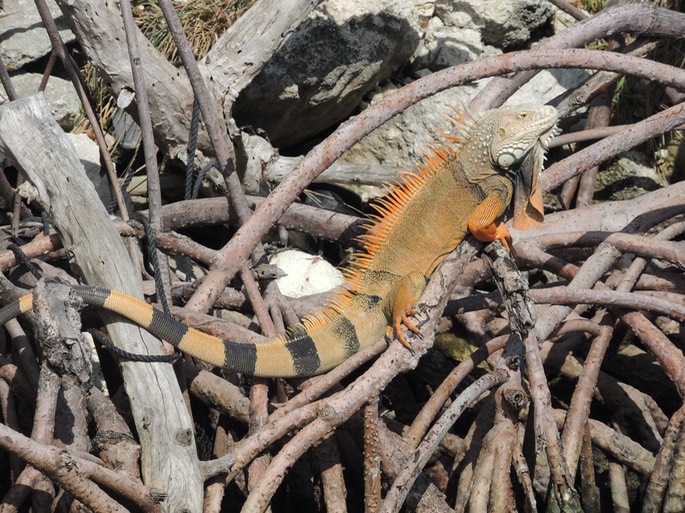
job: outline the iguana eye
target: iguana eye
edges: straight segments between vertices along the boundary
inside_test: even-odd
[[[523,113],[519,113],[518,116],[519,119],[524,119],[528,118],[528,115],[530,115],[526,112],[521,112]]]
[[[517,161],[515,155],[509,152],[505,152],[500,155],[497,159],[497,163],[500,167],[505,168],[509,167]]]

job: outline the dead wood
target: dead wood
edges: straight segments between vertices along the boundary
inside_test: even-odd
[[[2,136],[0,146],[26,175],[37,190],[42,204],[47,207],[64,243],[79,263],[79,268],[88,282],[98,283],[141,296],[140,287],[131,267],[126,270],[129,260],[117,233],[114,229],[70,144],[50,114],[49,108],[41,95],[3,105],[0,120]],[[161,489],[171,476],[180,474],[189,480],[181,496],[169,497],[170,502],[201,501],[201,483],[198,479],[197,467],[190,456],[194,451],[194,443],[179,443],[177,433],[190,430],[192,425],[180,400],[174,401],[172,391],[178,389],[174,375],[168,366],[151,364],[144,369],[134,363],[123,362],[121,366],[128,395],[136,398],[133,413],[137,423],[139,435],[154,440],[153,445],[143,444],[143,473],[151,486],[156,481]],[[160,345],[154,339],[129,324],[120,322],[112,315],[102,314],[109,322],[110,335],[121,344],[127,344],[130,351],[157,353]],[[150,417],[148,411],[153,411],[160,404],[167,404],[168,414],[164,420]],[[70,201],[70,195],[74,189],[80,191],[79,202]],[[71,169],[71,175],[64,175],[62,169]],[[176,464],[183,468],[174,470]]]

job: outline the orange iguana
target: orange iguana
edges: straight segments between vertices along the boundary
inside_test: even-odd
[[[74,293],[87,304],[118,313],[182,350],[209,363],[251,375],[270,377],[309,376],[327,371],[390,331],[408,347],[401,330],[403,324],[411,331],[418,331],[408,317],[415,313],[414,307],[434,270],[470,231],[480,241],[501,240],[508,248],[510,241],[509,231],[500,219],[513,198],[514,228],[526,228],[543,221],[542,193],[537,186],[547,144],[556,131],[557,111],[549,106],[504,107],[473,117],[459,116],[457,137],[449,137],[452,143],[432,149],[416,174],[407,174],[378,205],[379,213],[362,239],[366,251],[356,256],[346,274],[346,284],[338,290],[332,303],[305,319],[286,334],[264,343],[256,344],[223,340],[188,327],[137,299],[117,291],[87,286],[74,286]],[[32,309],[32,295],[27,295],[0,310],[0,324]]]

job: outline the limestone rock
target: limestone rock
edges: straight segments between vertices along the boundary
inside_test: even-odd
[[[105,206],[107,206],[112,198],[110,190],[108,178],[105,170],[100,164],[100,152],[96,142],[85,134],[75,134],[69,133],[68,135],[76,149],[80,160],[84,168],[89,179],[92,181],[98,195]]]
[[[482,57],[499,54],[502,50],[489,44],[498,44],[503,48],[524,34],[528,45],[531,32],[553,19],[554,8],[543,0],[480,1],[436,0],[434,13],[424,9],[425,31],[419,48],[413,57],[411,68],[417,76]],[[445,141],[436,130],[448,132],[451,128],[448,118],[452,108],[461,109],[467,105],[484,84],[485,80],[480,82],[450,89],[423,100],[392,119],[363,139],[342,156],[343,160],[354,163],[369,163],[412,168],[423,158],[422,150],[433,144],[441,144]],[[545,103],[577,85],[588,76],[585,70],[543,70],[515,93],[506,104]],[[392,90],[394,86],[389,86],[382,92],[371,98],[371,104]],[[512,27],[511,20],[519,20],[528,25]],[[493,32],[507,35],[499,39],[491,36]],[[492,28],[496,23],[500,23],[496,29]]]
[[[600,169],[597,177],[595,198],[599,200],[623,200],[635,198],[645,193],[668,185],[668,180],[663,174],[659,173],[648,157],[638,151],[632,150],[627,152],[606,167]]]
[[[472,60],[485,55],[495,55],[502,52],[494,47],[485,45],[482,41],[480,32],[474,28],[449,26],[437,16],[428,20],[423,38],[420,46],[412,59],[412,69],[428,69],[434,71]]]
[[[436,0],[435,11],[437,16],[443,20],[445,24],[460,28],[474,28],[479,30],[484,43],[503,49],[522,47],[528,43],[533,33],[548,24],[553,20],[555,10],[552,4],[544,0],[511,0],[504,2],[497,0]]]
[[[52,76],[48,82],[45,91],[45,95],[51,109],[53,115],[60,126],[66,131],[71,130],[78,116],[80,107],[80,101],[71,83],[61,78]],[[11,77],[12,82],[20,98],[36,93],[42,78],[42,75],[35,73],[26,73],[17,75]],[[5,103],[7,100],[4,89],[0,88],[0,104]]]
[[[4,0],[4,15],[0,17],[0,56],[9,71],[17,70],[24,65],[35,61],[50,53],[52,47],[37,10],[35,4],[32,0]],[[57,24],[60,35],[65,43],[73,42],[75,38],[68,28],[65,18],[53,0],[46,0],[50,11]]]
[[[406,62],[415,50],[419,39],[418,17],[411,2],[397,2],[393,0],[357,1],[343,0],[326,0],[289,39],[262,71],[241,94],[235,106],[234,114],[239,125],[248,123],[264,129],[272,143],[280,147],[291,145],[313,136],[345,119],[357,108],[364,95]]]
[[[445,141],[436,130],[447,132],[452,128],[448,118],[452,113],[451,107],[459,109],[467,104],[480,88],[476,83],[467,86],[446,90],[411,106],[402,113],[394,117],[353,146],[342,157],[346,162],[383,164],[389,166],[402,166],[410,169],[423,158],[422,150],[433,144]],[[372,101],[380,99],[393,89],[389,88],[384,92],[373,97]]]

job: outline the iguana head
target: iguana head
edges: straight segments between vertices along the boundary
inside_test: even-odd
[[[543,105],[530,106],[503,107],[488,114],[490,118],[490,157],[494,166],[508,175],[514,183],[514,198],[513,202],[514,216],[513,224],[515,229],[525,229],[541,223],[544,216],[542,192],[538,185],[538,180],[543,167],[544,155],[548,143],[557,132],[556,124],[558,119],[558,113],[554,107]]]

